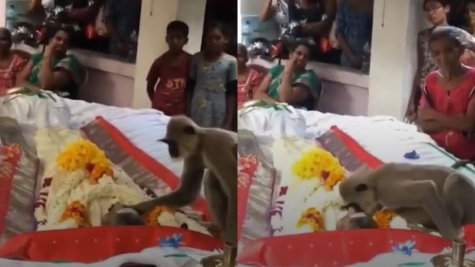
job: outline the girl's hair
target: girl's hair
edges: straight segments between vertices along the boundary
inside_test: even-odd
[[[242,53],[246,56],[247,56],[248,52],[248,51],[245,45],[240,43],[237,46],[237,50]]]
[[[0,27],[0,32],[2,32],[6,34],[8,38],[12,39],[10,38],[12,38],[12,34],[10,30],[9,29],[4,27]]]
[[[448,0],[424,0],[422,6],[424,10],[426,5],[429,2],[436,2],[440,3],[443,7],[446,7],[450,5],[450,1]]]
[[[228,27],[224,24],[218,21],[214,21],[210,23],[209,24],[205,31],[206,34],[209,34],[209,32],[216,29],[220,31],[225,38],[229,38],[230,36],[230,31]]]
[[[47,37],[48,44],[50,40],[54,38],[57,33],[61,31],[65,32],[68,36],[70,39],[72,35],[72,31],[71,27],[65,26],[55,26],[53,27],[47,28]]]
[[[461,47],[462,43],[459,38],[459,30],[454,27],[450,26],[439,26],[441,27],[436,27],[432,32],[429,39],[429,43],[443,39],[449,40],[455,47]]]
[[[290,52],[294,52],[298,47],[303,46],[307,48],[309,51],[311,48],[311,47],[309,43],[303,40],[299,40],[299,41],[294,42],[290,44],[289,43],[288,49]]]
[[[186,38],[188,38],[189,33],[189,29],[188,25],[184,22],[182,21],[176,20],[171,22],[167,25],[167,26],[166,30],[167,34],[171,32],[176,32],[181,34]]]
[[[71,27],[63,26],[50,26],[46,28],[46,38],[40,41],[40,44],[44,45],[43,46],[43,54],[46,48],[46,45],[48,45],[52,38],[53,39],[57,33],[61,31],[65,32],[68,36],[69,39],[71,39],[73,30],[72,29]]]
[[[466,13],[469,4],[475,4],[475,0],[466,0],[464,4],[464,10]]]

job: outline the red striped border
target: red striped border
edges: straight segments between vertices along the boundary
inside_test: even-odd
[[[95,119],[96,121],[104,130],[108,132],[111,137],[117,144],[124,151],[156,176],[163,180],[171,189],[176,190],[180,185],[180,178],[178,177],[171,171],[159,162],[137,147],[119,130],[113,125],[100,116]],[[209,212],[205,199],[200,195],[196,201],[196,202],[190,206],[197,211],[203,212],[205,219],[210,219]]]
[[[343,131],[336,126],[332,126],[330,130],[337,136],[340,138],[343,143],[347,146],[348,150],[364,163],[368,165],[368,167],[372,169],[377,168],[384,164],[383,162],[368,152],[355,140]]]

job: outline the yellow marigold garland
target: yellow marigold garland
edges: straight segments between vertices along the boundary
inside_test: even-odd
[[[323,216],[317,209],[312,207],[307,209],[303,212],[302,213],[298,222],[297,223],[296,228],[300,228],[307,225],[311,227],[312,231],[315,232],[325,231],[325,225]]]
[[[61,217],[59,221],[61,222],[65,221],[69,219],[73,219],[75,221],[79,228],[91,226],[90,225],[88,221],[88,216],[86,208],[80,201],[75,201],[73,202],[67,206]]]
[[[305,180],[313,178],[319,178],[323,181],[325,190],[331,191],[336,184],[345,178],[346,172],[344,168],[340,163],[338,159],[329,152],[323,149],[319,148],[315,148],[310,151],[303,153],[301,159],[294,164],[292,168],[293,174],[300,178]]]
[[[390,228],[390,224],[392,220],[396,217],[396,214],[388,210],[383,209],[375,214],[373,218],[379,228],[386,229]]]
[[[102,150],[95,144],[85,139],[81,138],[78,140],[68,145],[64,151],[57,158],[56,162],[59,167],[69,172],[72,172],[78,170],[87,170],[89,173],[89,179],[92,184],[97,184],[99,179],[104,175],[113,176],[112,164],[106,156],[104,151]]]

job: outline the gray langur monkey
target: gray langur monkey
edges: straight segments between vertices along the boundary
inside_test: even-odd
[[[463,237],[462,226],[468,224],[475,223],[475,210],[472,205],[475,201],[475,186],[470,179],[451,168],[433,165],[416,165],[400,163],[388,163],[374,170],[366,170],[357,172],[346,179],[339,184],[340,194],[346,205],[359,207],[370,219],[378,211],[385,209],[390,210],[404,219],[408,224],[421,225],[426,228],[438,231],[444,239],[458,240]]]
[[[231,257],[231,262],[235,261],[237,245],[237,133],[217,128],[204,128],[197,125],[189,118],[185,116],[174,116],[169,121],[165,138],[160,140],[168,145],[169,154],[173,158],[184,158],[184,164],[180,186],[175,192],[129,207],[141,214],[151,211],[157,206],[168,206],[174,208],[180,208],[194,202],[198,196],[204,182],[204,191],[213,222],[223,231],[222,237],[226,245],[223,266],[228,267],[226,263]],[[215,255],[212,261],[223,261],[221,255]]]

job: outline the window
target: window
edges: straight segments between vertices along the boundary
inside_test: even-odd
[[[241,22],[242,42],[253,49],[260,49],[274,56],[286,59],[288,52],[288,47],[297,40],[304,41],[311,45],[311,60],[340,66],[365,73],[369,72],[370,51],[372,30],[373,5],[372,1],[357,1],[349,0],[342,3],[338,0],[265,0],[258,1],[251,0],[241,0]],[[347,46],[341,46],[338,42],[342,40],[346,41]],[[264,45],[252,46],[256,40]]]
[[[61,25],[69,29],[71,36],[70,44],[71,48],[79,48],[107,54],[117,59],[129,62],[135,62],[140,21],[141,1],[136,0],[14,0],[7,0],[7,26],[12,32],[16,41],[25,43],[32,46],[47,42],[48,36],[53,28]]]

